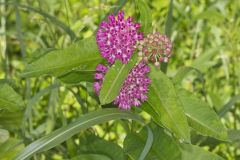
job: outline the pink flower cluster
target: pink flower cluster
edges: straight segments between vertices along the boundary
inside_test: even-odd
[[[120,107],[118,108],[126,109],[130,109],[131,106],[140,106],[142,102],[146,101],[147,100],[147,96],[144,94],[146,94],[148,90],[148,86],[151,82],[150,77],[149,79],[146,75],[149,71],[150,73],[150,67],[148,67],[144,61],[142,61],[132,69],[124,83],[122,88],[121,89],[119,94],[116,98],[114,102],[114,104],[118,105]]]
[[[121,10],[118,14],[117,20],[114,16],[115,15],[110,15],[108,18],[109,21],[104,21],[101,23],[99,28],[97,32],[97,39],[96,37],[97,42],[100,52],[104,58],[106,58],[109,63],[112,64],[118,59],[122,61],[121,62],[125,64],[128,62],[132,55],[134,51],[134,45],[135,47],[137,41],[143,39],[143,33],[137,33],[139,32],[137,30],[141,27],[140,24],[136,23],[133,22],[133,18],[129,17],[126,21],[124,18],[124,14]]]
[[[99,95],[102,85],[103,81],[105,75],[108,70],[108,67],[105,66],[101,64],[98,64],[96,68],[95,79],[96,81],[94,83],[94,90],[97,95]]]
[[[97,32],[96,39],[101,55],[108,61],[109,65],[107,66],[100,64],[96,67],[95,81],[94,86],[94,90],[98,96],[103,84],[104,77],[108,70],[108,66],[113,65],[116,60],[120,60],[124,64],[128,63],[132,56],[135,51],[136,51],[141,59],[140,63],[133,67],[125,81],[121,89],[119,95],[115,99],[113,103],[118,106],[122,109],[129,109],[133,106],[140,106],[143,102],[147,100],[146,94],[148,91],[148,87],[151,82],[150,78],[147,77],[147,73],[149,73],[150,69],[146,64],[149,60],[155,63],[155,65],[159,65],[159,62],[168,62],[171,55],[171,43],[169,39],[164,35],[157,33],[150,34],[144,38],[143,33],[139,33],[137,29],[140,29],[141,25],[133,22],[133,18],[124,19],[124,14],[121,10],[116,18],[113,14],[108,17],[108,21],[103,21],[100,26]]]
[[[148,85],[150,84],[151,80],[146,75],[150,70],[150,68],[146,65],[144,61],[142,61],[131,70],[122,87],[119,94],[114,101],[114,104],[118,105],[120,109],[130,109],[131,106],[138,106],[143,102],[147,100],[147,96],[145,94],[147,93],[148,89]],[[97,73],[96,71],[95,78],[96,82],[94,84],[94,91],[99,95],[102,85],[104,77],[108,69],[107,67],[101,64],[99,64],[96,68]]]

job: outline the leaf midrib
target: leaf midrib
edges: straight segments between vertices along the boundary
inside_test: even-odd
[[[115,87],[115,84],[118,78],[122,72],[122,71],[125,67],[127,65],[123,65],[117,75],[109,89],[106,95],[103,100],[104,103],[106,100],[113,88],[114,85]]]
[[[204,125],[204,123],[199,122],[198,119],[195,118],[186,113],[185,113],[188,117],[197,123],[204,127],[208,129],[208,131],[212,132],[220,137],[221,137],[223,136],[219,135],[219,133],[213,130],[211,130],[213,129],[207,126],[209,125]],[[208,134],[209,134],[209,133],[208,132]],[[213,136],[213,135],[212,134],[212,136]]]
[[[184,137],[185,137],[181,130],[176,123],[173,122],[175,122],[174,119],[168,110],[165,106],[166,104],[161,98],[158,94],[156,94],[158,98],[159,98],[163,105],[163,109],[167,112],[174,125],[177,129],[179,132],[180,130],[181,135]],[[154,89],[155,93],[158,93],[156,88],[153,86],[151,87]]]

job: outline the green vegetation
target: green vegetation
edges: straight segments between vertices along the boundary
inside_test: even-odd
[[[66,159],[81,160],[144,160],[203,160],[240,160],[240,154],[240,17],[240,0],[234,0],[143,0],[19,0],[0,0],[0,160],[22,159],[45,160],[49,159],[58,160]],[[127,75],[132,68],[137,58],[133,58],[130,63],[123,65],[118,61],[109,69],[99,97],[93,92],[93,84],[96,65],[101,62],[107,64],[100,54],[95,40],[96,32],[100,23],[111,13],[115,14],[120,10],[124,10],[126,16],[131,16],[142,25],[141,31],[146,34],[157,31],[170,37],[173,44],[172,56],[168,64],[161,64],[161,71],[152,66],[149,75],[152,81],[148,94],[148,101],[144,103],[139,108],[133,107],[128,111],[121,110],[111,103],[118,94]]]

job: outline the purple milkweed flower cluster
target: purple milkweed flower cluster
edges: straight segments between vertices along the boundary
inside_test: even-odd
[[[142,61],[131,70],[122,87],[119,94],[114,101],[114,104],[118,105],[120,109],[128,109],[132,106],[138,106],[143,102],[147,100],[147,96],[145,94],[147,93],[148,89],[148,85],[150,84],[151,80],[146,75],[150,70],[150,69],[146,64],[144,61]],[[108,69],[109,68],[101,64],[99,64],[96,68],[95,80],[96,80],[94,84],[94,89],[95,93],[99,95],[102,85],[104,77]]]
[[[161,34],[157,32],[158,33],[152,33],[147,35],[143,40],[139,41],[136,47],[138,51],[138,56],[142,57],[145,61],[150,61],[154,63],[156,65],[154,66],[159,66],[161,62],[168,62],[171,55],[172,46],[171,42],[167,36],[165,35],[161,35]]]
[[[102,85],[103,81],[105,75],[108,70],[108,67],[105,66],[101,64],[98,64],[96,68],[95,79],[96,81],[94,83],[94,90],[97,95],[99,95]]]
[[[139,23],[134,23],[132,17],[127,18],[129,19],[124,19],[124,14],[121,10],[116,17],[113,15],[108,16],[108,21],[103,21],[100,26],[97,32],[96,39],[100,53],[108,62],[107,66],[100,64],[96,67],[95,81],[93,87],[96,94],[99,95],[103,83],[104,77],[108,70],[108,66],[113,65],[116,60],[120,60],[124,64],[128,63],[132,56],[135,51],[137,51],[139,56],[141,59],[140,63],[133,67],[129,74],[124,82],[119,94],[115,99],[113,103],[118,106],[122,109],[129,109],[133,106],[140,106],[143,102],[147,100],[148,87],[151,82],[150,78],[148,78],[146,74],[150,72],[150,67],[147,66],[147,62],[150,60],[157,66],[159,66],[159,62],[168,62],[171,55],[171,50],[172,46],[170,40],[164,35],[157,33],[153,33],[148,35],[144,38],[142,33],[138,32],[141,26]]]
[[[147,100],[147,96],[145,94],[147,93],[148,89],[148,85],[150,84],[151,80],[146,75],[149,71],[150,73],[150,67],[148,67],[144,61],[142,61],[132,69],[124,83],[122,88],[121,89],[119,94],[116,98],[114,102],[114,104],[116,104],[122,109],[128,109],[132,106],[137,106],[141,105],[141,103]]]
[[[132,55],[134,51],[134,47],[136,44],[138,40],[142,40],[143,38],[143,33],[139,33],[137,30],[142,26],[138,23],[134,23],[132,16],[125,20],[124,17],[124,12],[120,11],[116,19],[114,15],[110,15],[108,18],[108,23],[107,21],[103,21],[100,25],[100,26],[97,32],[96,38],[99,49],[102,56],[107,59],[107,61],[111,64],[113,64],[117,59],[121,60],[121,62],[125,64],[128,62]]]

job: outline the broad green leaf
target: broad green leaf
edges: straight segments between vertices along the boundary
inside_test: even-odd
[[[210,107],[207,103],[202,101],[197,98],[191,93],[183,89],[179,89],[178,92],[178,96],[184,108],[186,116],[188,117],[188,121],[190,126],[201,134],[206,136],[210,136],[221,140],[226,140],[227,138],[227,131],[223,124],[221,123],[220,119],[214,111]]]
[[[0,129],[0,144],[1,144],[8,140],[9,136],[9,134],[8,130],[2,129]]]
[[[35,141],[26,147],[20,154],[15,157],[15,160],[21,160],[29,158],[35,154],[41,152],[48,150],[65,141],[74,135],[80,132],[97,124],[103,123],[111,120],[122,119],[132,119],[140,122],[143,123],[142,119],[141,119],[136,115],[128,111],[122,111],[118,109],[102,109],[104,110],[100,110],[89,113],[84,115],[75,121],[43,137]]]
[[[33,62],[28,64],[22,74],[23,77],[34,77],[44,75],[49,75],[58,76],[62,74],[66,73],[77,67],[82,69],[85,70],[91,70],[95,69],[96,65],[101,61],[101,57],[99,53],[98,54],[98,49],[96,43],[95,37],[89,37],[91,38],[84,39],[79,41],[68,47],[64,49],[54,50],[49,52]]]
[[[71,159],[72,160],[112,160],[112,159],[104,155],[98,154],[82,154],[78,156]]]
[[[240,130],[229,130],[228,132],[228,136],[231,141],[232,142],[237,143],[240,148]]]
[[[240,95],[235,95],[237,96],[234,96],[230,99],[228,103],[221,107],[221,109],[218,113],[219,116],[222,117],[232,108],[235,103],[240,101]]]
[[[111,159],[118,160],[125,160],[125,156],[122,148],[118,145],[112,142],[108,141],[105,140],[101,138],[94,135],[90,135],[85,138],[87,139],[83,139],[87,142],[83,144],[82,140],[81,142],[80,149],[81,153],[86,154],[84,153],[100,154],[105,156]]]
[[[7,84],[11,87],[16,91],[20,90],[20,87],[15,83],[16,82],[11,79],[0,79],[0,85],[5,84]]]
[[[25,59],[27,63],[32,63],[40,58],[49,52],[54,50],[56,49],[50,48],[42,48],[35,50],[32,54],[26,57]]]
[[[183,160],[224,160],[223,158],[217,155],[207,151],[197,146],[192,145],[188,144],[181,144]]]
[[[141,0],[136,0],[136,4],[140,13],[140,17],[139,19],[141,26],[142,30],[145,34],[153,32],[152,31],[152,16],[151,11],[147,3],[147,1]]]
[[[6,109],[12,112],[19,110],[23,109],[24,103],[21,96],[17,93],[16,94],[15,90],[6,83],[0,83],[0,109]]]
[[[70,84],[77,84],[84,81],[87,82],[94,82],[94,77],[95,71],[90,71],[78,70],[74,70],[66,74],[59,77],[58,77],[63,83]]]
[[[8,139],[7,141],[0,145],[0,159],[3,160],[12,160],[16,155],[17,154],[22,150],[23,150],[24,146],[23,142],[20,140],[12,138]]]
[[[2,128],[10,130],[15,130],[19,128],[19,126],[20,128],[22,123],[23,117],[23,113],[22,111],[12,112],[9,111],[4,109],[5,110],[0,110],[0,128]]]
[[[212,105],[216,110],[218,112],[222,109],[224,102],[222,101],[224,101],[221,96],[222,95],[218,95],[220,94],[213,92],[215,91],[208,91],[208,95],[211,101]]]
[[[156,127],[152,129],[153,133],[153,144],[147,156],[144,160],[167,160],[176,160],[181,159],[181,154],[179,146],[178,146],[174,140],[165,133],[164,132],[160,127]],[[147,136],[147,130],[143,129],[140,133],[132,133],[128,134],[124,141],[124,149],[127,154],[133,159],[138,159],[139,156],[145,144]]]
[[[136,61],[136,56],[133,56],[130,61],[126,64],[122,64],[121,61],[117,60],[109,69],[104,78],[102,87],[100,93],[99,98],[102,105],[105,104],[107,104],[111,102],[116,98],[119,93],[122,86],[130,71],[134,66]]]
[[[152,81],[151,85],[149,88],[148,96],[148,100],[147,102],[151,108],[152,109],[150,110],[155,112],[155,114],[152,118],[157,117],[156,114],[158,115],[158,119],[154,119],[158,124],[162,125],[168,129],[175,134],[178,138],[183,139],[188,142],[190,138],[189,128],[187,123],[187,119],[184,113],[183,107],[178,99],[175,89],[172,83],[168,77],[159,70],[152,66],[150,74],[150,77]],[[149,110],[145,110],[146,112]]]

